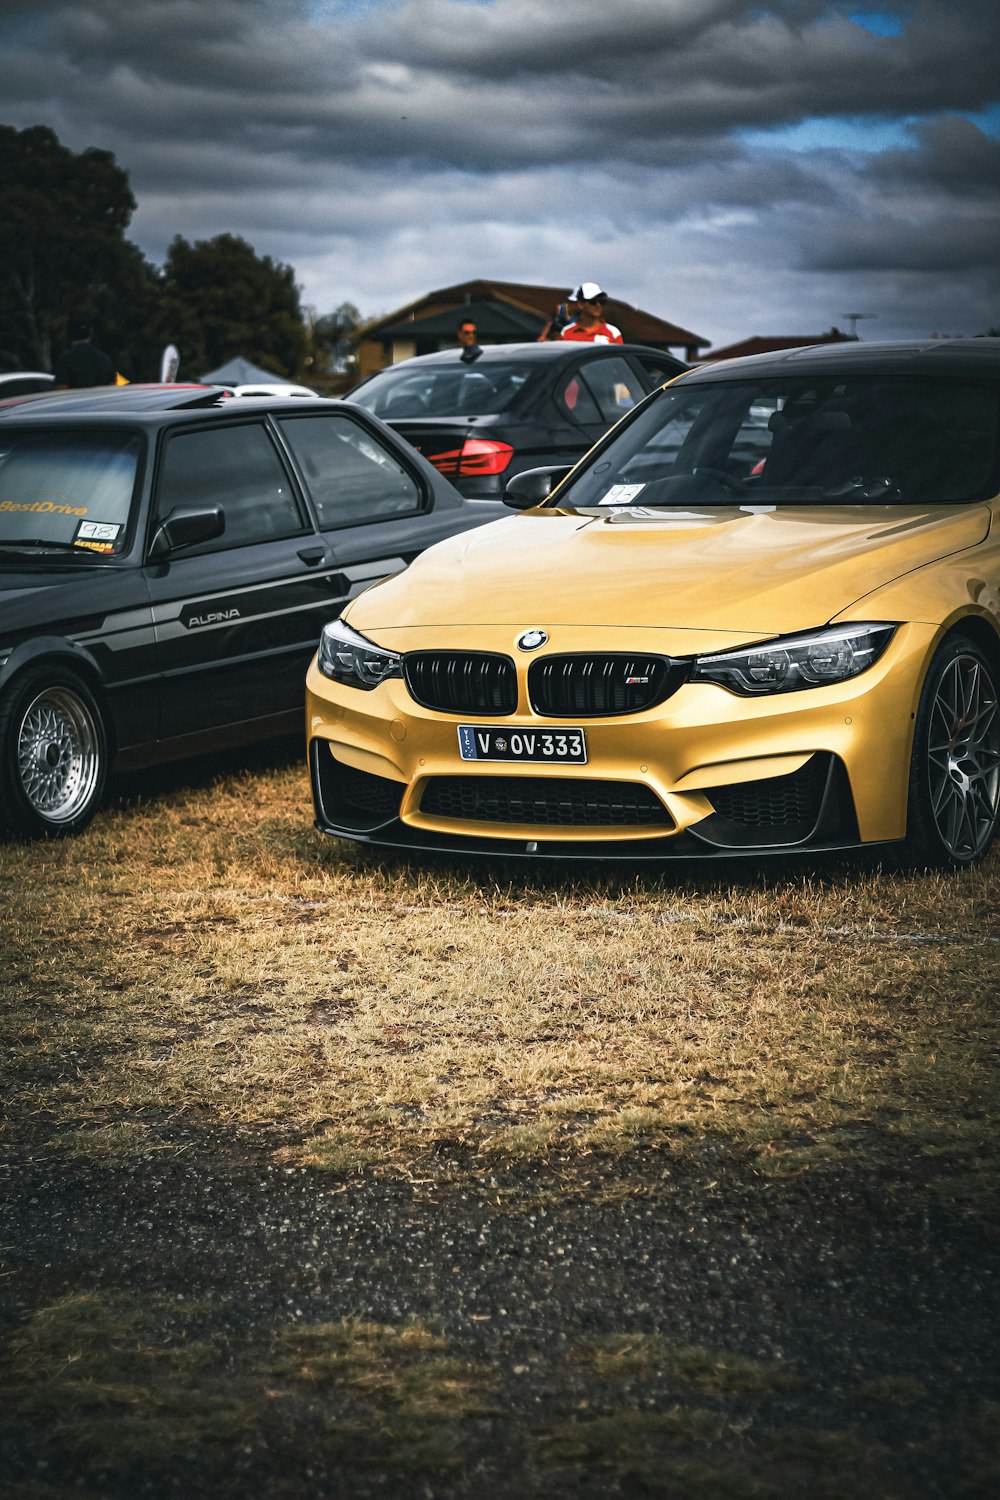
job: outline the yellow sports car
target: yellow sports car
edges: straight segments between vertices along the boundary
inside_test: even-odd
[[[907,854],[927,863],[966,865],[987,852],[1000,814],[1000,339],[911,344],[842,343],[705,366],[682,375],[632,411],[569,473],[534,469],[511,480],[505,499],[522,513],[443,542],[360,596],[325,631],[308,675],[307,732],[317,826],[327,833],[379,845],[595,861],[839,848],[905,841]]]

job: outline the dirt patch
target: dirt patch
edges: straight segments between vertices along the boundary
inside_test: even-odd
[[[195,774],[118,803],[75,842],[0,846],[3,1097],[0,1214],[0,1483],[14,1500],[228,1497],[601,1497],[935,1500],[1000,1494],[996,1439],[1000,1430],[997,1085],[1000,1056],[1000,857],[958,877],[892,873],[868,862],[620,876],[377,861],[313,833],[302,766],[278,764],[251,774]]]
[[[1000,1299],[996,1235],[962,1204],[946,1205],[914,1161],[893,1172],[847,1161],[775,1182],[723,1144],[706,1144],[702,1160],[656,1148],[617,1158],[557,1158],[494,1170],[464,1156],[440,1158],[431,1177],[414,1183],[275,1165],[272,1142],[204,1140],[190,1134],[126,1167],[51,1156],[42,1141],[12,1153],[3,1207],[5,1353],[0,1371],[4,1469],[13,1494],[119,1496],[189,1494],[287,1496],[309,1494],[541,1497],[622,1495],[902,1497],[994,1494],[997,1477],[992,1442],[1000,1395],[994,1345]]]

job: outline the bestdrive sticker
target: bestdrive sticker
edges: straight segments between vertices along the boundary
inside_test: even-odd
[[[50,499],[29,501],[19,501],[8,499],[0,500],[0,512],[65,515],[70,516],[85,516],[88,511],[88,506],[75,506],[66,502],[66,497],[61,497],[57,500]]]

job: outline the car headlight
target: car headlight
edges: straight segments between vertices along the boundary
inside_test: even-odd
[[[883,653],[896,628],[893,624],[860,624],[826,628],[812,633],[783,638],[747,649],[696,658],[690,680],[714,682],[740,695],[755,696],[793,691],[845,681],[862,673]]]
[[[338,619],[324,626],[319,643],[318,667],[323,674],[335,681],[369,691],[386,679],[401,676],[401,657],[396,653],[381,648],[350,628],[343,620]]]

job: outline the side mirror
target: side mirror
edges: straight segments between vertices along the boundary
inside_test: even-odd
[[[213,539],[223,534],[225,529],[225,517],[221,506],[199,506],[176,507],[165,517],[156,530],[149,551],[150,560],[161,558],[178,549]]]
[[[515,509],[525,509],[533,507],[548,497],[551,491],[571,470],[571,465],[554,467],[540,467],[524,471],[512,478],[506,486],[503,495],[503,503]]]

